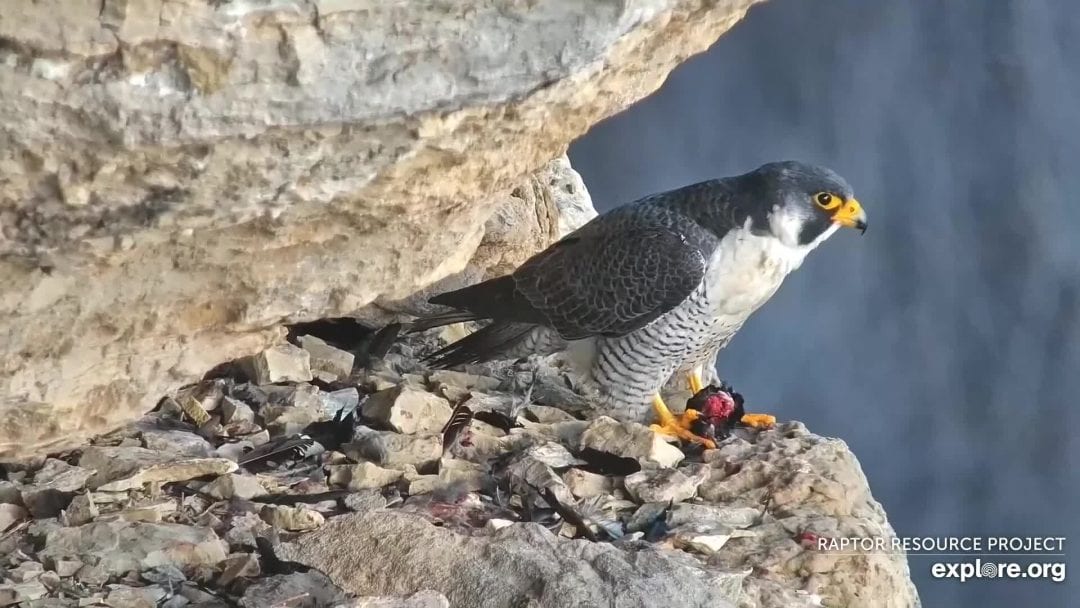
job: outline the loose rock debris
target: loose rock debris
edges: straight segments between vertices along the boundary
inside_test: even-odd
[[[558,373],[536,365],[429,371],[416,362],[430,335],[395,344],[377,356],[340,349],[315,336],[294,336],[295,344],[283,344],[221,369],[225,372],[163,398],[157,409],[128,427],[95,439],[91,445],[33,461],[5,465],[0,487],[1,606],[218,607],[446,607],[457,590],[436,584],[407,597],[372,597],[312,565],[280,559],[275,547],[298,540],[339,517],[396,512],[467,537],[502,535],[519,525],[538,526],[553,538],[607,544],[630,553],[645,551],[683,553],[712,581],[726,581],[713,605],[770,605],[768,598],[784,598],[785,606],[813,605],[813,597],[765,577],[755,583],[751,551],[724,553],[736,542],[767,542],[796,556],[806,551],[776,515],[778,506],[807,521],[796,506],[826,497],[843,512],[843,482],[817,477],[774,484],[776,473],[819,441],[796,423],[770,431],[738,431],[713,451],[682,451],[643,425],[602,417],[583,419],[552,403],[537,403],[536,395],[560,395],[562,389],[532,388]],[[778,458],[760,458],[760,447],[771,441]],[[368,361],[367,368],[353,369],[355,360]]]

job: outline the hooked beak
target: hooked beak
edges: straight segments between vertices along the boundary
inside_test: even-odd
[[[832,221],[840,226],[858,229],[861,233],[865,233],[867,226],[867,220],[866,215],[859,202],[855,198],[850,198],[832,215]]]

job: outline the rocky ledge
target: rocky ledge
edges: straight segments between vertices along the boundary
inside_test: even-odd
[[[838,554],[817,550],[818,537],[893,535],[853,454],[842,441],[816,436],[796,421],[763,431],[740,429],[715,449],[703,451],[668,444],[643,425],[577,416],[557,406],[566,393],[557,369],[542,361],[451,371],[428,371],[415,358],[441,340],[433,334],[391,344],[349,321],[294,327],[290,342],[214,370],[205,380],[164,397],[153,412],[119,431],[95,438],[90,445],[7,466],[0,487],[0,555],[4,555],[0,606],[211,607],[465,607],[572,606],[907,607],[919,605],[903,554]]]

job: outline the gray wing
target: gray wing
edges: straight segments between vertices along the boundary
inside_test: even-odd
[[[535,324],[554,328],[565,339],[573,340],[593,336],[621,336],[641,328],[686,300],[703,280],[708,260],[726,230],[745,221],[727,201],[728,189],[723,180],[714,180],[651,196],[601,215],[530,259],[513,273],[432,297],[429,301],[455,310],[415,322],[415,329],[425,329],[459,321],[492,319],[497,322]]]
[[[512,275],[517,305],[526,304],[565,339],[577,339],[593,336],[621,336],[641,328],[687,299],[703,280],[708,257],[715,242],[696,224],[684,218],[680,220],[643,214],[636,222],[622,220],[607,228],[602,224],[584,227],[528,261]]]

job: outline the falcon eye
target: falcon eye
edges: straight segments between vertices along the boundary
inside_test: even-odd
[[[841,202],[839,198],[829,193],[823,192],[815,195],[814,199],[819,206],[824,209],[829,210],[839,207]]]

